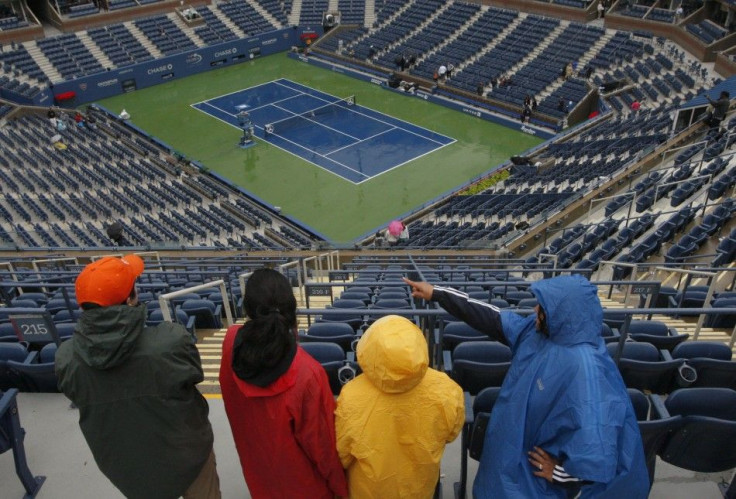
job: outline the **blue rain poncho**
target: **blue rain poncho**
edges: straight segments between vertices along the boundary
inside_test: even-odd
[[[493,409],[473,490],[474,497],[481,498],[567,497],[568,490],[560,485],[535,476],[528,460],[528,452],[537,446],[559,459],[566,473],[583,481],[582,497],[638,499],[648,497],[649,481],[639,429],[626,389],[617,368],[608,354],[601,336],[602,310],[596,287],[580,276],[564,276],[532,283],[532,290],[546,315],[548,336],[536,330],[536,314],[525,317],[513,312],[499,310],[488,304],[461,298],[461,294],[436,287],[433,297],[450,313],[465,320],[472,326],[508,343],[513,352],[512,363]]]

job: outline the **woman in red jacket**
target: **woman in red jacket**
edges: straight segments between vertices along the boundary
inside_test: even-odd
[[[244,307],[249,320],[244,326],[234,325],[228,329],[224,343],[219,378],[225,407],[247,485],[253,499],[294,497],[329,498],[348,495],[344,472],[336,452],[334,417],[335,404],[324,369],[296,344],[296,302],[289,281],[275,270],[261,269],[254,272],[247,282],[244,299]]]

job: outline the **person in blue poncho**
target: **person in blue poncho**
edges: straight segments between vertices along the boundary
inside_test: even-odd
[[[582,497],[638,499],[647,497],[650,486],[639,429],[626,389],[617,368],[610,357],[600,334],[603,314],[596,287],[580,275],[544,279],[530,285],[538,301],[536,313],[525,317],[511,311],[502,311],[489,303],[469,298],[467,294],[453,289],[405,279],[415,297],[438,302],[447,312],[497,340],[509,345],[513,353],[512,363],[493,409],[473,490],[474,498],[491,498],[569,497],[580,491]]]

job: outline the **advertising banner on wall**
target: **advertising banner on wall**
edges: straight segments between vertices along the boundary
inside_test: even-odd
[[[243,39],[228,42],[213,46],[209,46],[143,63],[116,69],[56,84],[53,88],[54,96],[67,94],[72,91],[75,96],[75,105],[87,103],[159,84],[168,80],[186,77],[223,66],[244,62],[259,57],[287,50],[297,42],[298,34],[296,28],[286,28]],[[64,102],[56,102],[61,105],[68,105]]]

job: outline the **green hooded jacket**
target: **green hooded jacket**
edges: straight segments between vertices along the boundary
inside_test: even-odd
[[[188,333],[182,326],[166,322],[154,327],[145,327],[146,308],[121,305],[88,310],[82,313],[73,338],[61,344],[56,354],[56,370],[61,390],[79,408],[81,429],[99,468],[127,498],[162,499],[180,497],[194,481],[210,454],[213,444],[213,433],[208,418],[208,404],[195,386],[204,379],[199,354]]]

